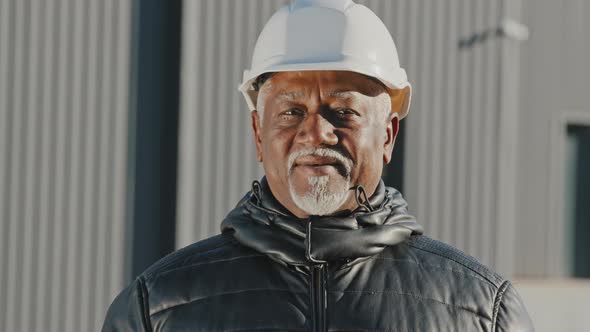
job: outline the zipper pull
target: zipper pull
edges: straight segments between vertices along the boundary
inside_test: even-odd
[[[326,261],[314,258],[312,252],[312,220],[313,216],[308,217],[307,228],[307,232],[305,241],[306,241],[305,245],[306,257],[309,262],[317,264],[324,264],[328,262]]]

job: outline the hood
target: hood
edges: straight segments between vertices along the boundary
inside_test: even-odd
[[[344,261],[347,265],[380,253],[386,246],[392,246],[405,242],[410,236],[422,234],[423,228],[416,222],[415,218],[407,213],[407,204],[400,192],[393,188],[385,186],[381,180],[372,196],[368,198],[368,207],[363,205],[349,213],[330,216],[313,216],[304,219],[298,218],[285,209],[273,196],[265,177],[259,184],[256,180],[253,187],[227,216],[221,224],[222,233],[232,233],[239,243],[265,254],[280,262],[292,265],[307,265],[335,261]]]

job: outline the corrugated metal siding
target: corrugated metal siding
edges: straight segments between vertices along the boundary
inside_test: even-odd
[[[503,1],[475,0],[450,0],[444,1],[414,0],[382,1],[357,1],[366,5],[379,15],[395,38],[403,65],[407,70],[415,92],[406,132],[405,189],[411,210],[425,227],[429,235],[455,245],[491,265],[501,266],[508,273],[511,265],[501,265],[503,258],[496,254],[502,244],[502,232],[513,226],[514,218],[503,221],[503,229],[498,229],[499,185],[501,173],[498,166],[502,151],[499,147],[500,122],[502,99],[500,88],[502,61],[513,61],[501,56],[502,40],[489,33],[488,39],[463,48],[458,47],[461,40],[498,27],[503,14]],[[250,182],[263,174],[256,160],[250,129],[249,113],[236,88],[244,68],[248,67],[253,45],[264,23],[284,1],[240,1],[228,6],[227,1],[187,1],[185,5],[183,66],[180,151],[178,245],[182,246],[215,233],[223,217],[249,187]]]
[[[497,112],[499,112],[498,129],[494,137],[498,154],[496,162],[498,166],[496,184],[497,182],[495,220],[496,220],[497,240],[495,250],[496,257],[495,264],[499,270],[507,274],[514,275],[519,274],[517,259],[525,256],[532,257],[517,247],[517,243],[523,243],[522,238],[518,228],[524,221],[518,218],[517,208],[522,202],[517,189],[519,185],[518,169],[520,165],[517,157],[526,149],[519,138],[519,115],[523,113],[522,107],[523,101],[521,85],[528,80],[521,74],[521,51],[529,42],[518,41],[505,38],[501,40],[499,61],[500,67],[498,84],[500,84],[498,92],[499,100]],[[501,10],[502,18],[512,20],[516,22],[523,22],[522,13],[525,1],[520,0],[504,1]]]
[[[106,0],[102,1],[55,0],[37,1],[0,0],[0,215],[1,220],[0,245],[0,331],[91,331],[98,330],[110,301],[123,285],[126,186],[127,132],[131,3],[127,1]]]
[[[179,156],[179,167],[177,225],[177,246],[181,247],[202,238],[219,233],[219,225],[224,216],[249,188],[252,181],[261,177],[263,172],[257,161],[250,126],[250,113],[237,89],[244,69],[248,67],[257,36],[266,21],[286,1],[230,0],[184,1],[183,24]]]
[[[467,47],[459,47],[460,41],[497,27],[501,17],[501,1],[480,1],[450,0],[445,2],[422,1],[412,1],[411,13],[420,13],[412,21],[417,22],[402,33],[408,35],[398,43],[402,53],[402,61],[408,60],[408,71],[416,90],[412,112],[408,117],[405,186],[410,209],[425,227],[427,234],[443,241],[450,243],[492,265],[497,265],[495,252],[498,245],[497,206],[498,121],[500,112],[499,78],[500,62],[500,41],[492,36],[486,40]],[[407,40],[414,39],[417,44],[403,44]],[[410,52],[404,58],[404,48]]]
[[[516,260],[517,273],[522,275],[564,277],[571,276],[573,242],[573,225],[567,224],[567,207],[571,202],[566,201],[567,159],[567,125],[589,125],[590,105],[587,100],[590,89],[590,67],[587,62],[590,56],[590,3],[585,0],[574,0],[559,2],[548,0],[536,0],[533,5],[525,6],[523,15],[531,30],[531,36],[522,53],[523,72],[522,97],[523,102],[518,125],[519,139],[522,145],[521,152],[518,156],[518,185],[516,195],[518,199],[518,240],[516,250],[521,253]]]

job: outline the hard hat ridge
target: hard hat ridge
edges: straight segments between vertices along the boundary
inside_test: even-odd
[[[340,11],[344,11],[351,6],[356,4],[351,0],[296,0],[292,1],[289,7],[292,10],[308,7],[318,7],[331,8]]]

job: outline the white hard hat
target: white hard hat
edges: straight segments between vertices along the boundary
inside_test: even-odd
[[[250,69],[244,71],[243,80],[239,88],[246,100],[250,110],[255,110],[258,92],[253,83],[261,74],[273,72],[317,70],[339,70],[356,72],[376,78],[386,86],[392,99],[392,105],[402,104],[400,118],[405,117],[408,112],[411,98],[411,87],[404,69],[400,67],[396,46],[389,32],[381,20],[369,9],[350,0],[297,0],[278,10],[266,24],[259,36],[255,46]],[[405,90],[405,94],[398,91]]]

